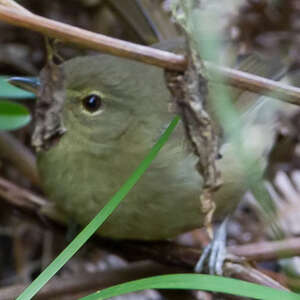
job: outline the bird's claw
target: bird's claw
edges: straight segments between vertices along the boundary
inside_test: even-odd
[[[195,272],[199,273],[203,272],[206,262],[208,262],[208,268],[209,274],[214,274],[222,276],[223,272],[223,264],[227,257],[226,244],[226,230],[228,219],[226,219],[221,225],[217,231],[214,238],[208,246],[204,250],[200,258],[195,267]]]

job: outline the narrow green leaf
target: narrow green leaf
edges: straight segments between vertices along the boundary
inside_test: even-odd
[[[179,121],[180,118],[176,116],[170,124],[164,133],[153,147],[145,158],[127,181],[94,218],[73,240],[59,255],[30,285],[16,300],[28,300],[32,298],[64,265],[84,244],[98,229],[111,214],[140,178],[147,169],[162,147],[166,142]]]
[[[24,90],[13,86],[7,82],[7,78],[8,80],[9,76],[0,76],[0,99],[34,99],[36,96],[32,93],[28,92]]]
[[[26,125],[30,122],[31,118],[30,114],[26,108],[22,105],[12,102],[8,101],[0,100],[0,130],[13,130],[17,129]]]
[[[119,284],[82,298],[79,300],[102,300],[132,292],[148,289],[182,289],[201,290],[215,292],[220,292],[233,295],[245,297],[250,297],[251,299],[272,300],[300,300],[300,294],[275,289],[235,279],[211,275],[195,274],[173,274],[169,275],[156,276]]]

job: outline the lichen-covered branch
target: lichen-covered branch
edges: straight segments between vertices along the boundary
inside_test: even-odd
[[[182,28],[185,34],[187,43],[187,57],[188,65],[186,70],[182,76],[175,74],[175,76],[171,74],[167,75],[169,89],[174,97],[178,108],[183,120],[186,134],[193,148],[194,152],[198,157],[197,168],[204,181],[203,188],[200,194],[200,188],[199,190],[203,213],[205,214],[205,219],[204,224],[212,236],[212,219],[215,208],[215,204],[212,199],[213,192],[220,187],[221,183],[220,173],[216,164],[216,159],[218,156],[218,136],[215,124],[208,111],[208,106],[209,96],[204,66],[194,43],[195,38],[187,25],[191,16],[190,11],[197,8],[198,0],[182,1],[174,1],[173,15]]]

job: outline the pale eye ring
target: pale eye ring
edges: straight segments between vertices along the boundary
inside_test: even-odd
[[[89,113],[94,113],[100,110],[101,109],[103,105],[101,96],[100,96],[96,94],[91,94],[82,99],[82,104],[86,111],[91,112]]]

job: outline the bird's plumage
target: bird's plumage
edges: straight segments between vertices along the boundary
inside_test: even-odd
[[[168,110],[170,95],[165,85],[163,70],[158,68],[129,60],[105,55],[74,58],[64,63],[67,94],[63,112],[63,118],[67,132],[56,146],[46,152],[39,155],[38,163],[45,190],[49,196],[56,204],[58,208],[77,222],[83,224],[89,222],[126,180],[146,155],[174,116]],[[114,238],[147,239],[163,239],[173,237],[180,233],[202,226],[203,220],[199,198],[203,181],[195,168],[197,159],[187,145],[182,128],[180,125],[138,183],[100,229],[99,234]],[[213,195],[217,205],[216,217],[221,218],[233,210],[248,187],[246,170],[229,140],[220,149],[223,158],[218,161],[223,177],[224,185]],[[94,91],[102,96],[103,104],[101,110],[95,113],[86,112],[80,100]],[[270,141],[253,148],[254,157],[260,160],[266,149],[270,149]],[[242,138],[247,139],[247,130],[242,130]]]

